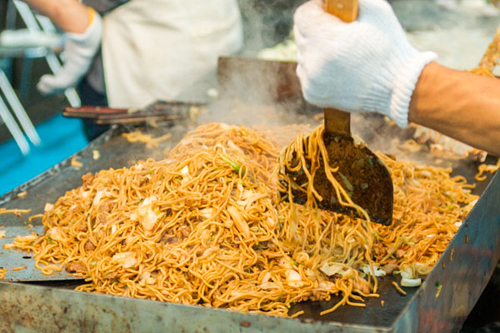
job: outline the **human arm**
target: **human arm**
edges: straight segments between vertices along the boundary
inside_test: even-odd
[[[409,121],[428,127],[475,147],[489,152],[500,157],[500,80],[460,71],[453,70],[435,63],[431,63],[424,68],[413,94],[409,109]]]
[[[44,75],[40,80],[37,87],[42,94],[47,95],[62,92],[68,88],[76,86],[85,75],[91,66],[94,56],[98,51],[100,46],[102,31],[102,20],[98,13],[91,8],[83,5],[77,0],[25,0],[27,4],[42,14],[48,17],[51,21],[65,32],[65,61],[61,70],[53,75]]]
[[[437,130],[449,136],[500,156],[498,142],[500,138],[500,93],[497,80],[452,70],[431,62],[437,58],[434,53],[417,51],[409,43],[391,7],[384,0],[360,0],[360,10],[357,22],[347,24],[325,12],[320,1],[312,0],[300,7],[295,14],[295,37],[297,42],[299,63],[297,71],[305,98],[312,103],[324,107],[331,107],[352,112],[378,112],[388,116],[402,127],[407,126],[409,121]]]
[[[90,14],[88,8],[77,0],[24,0],[29,6],[41,14],[48,17],[51,21],[63,31],[73,33],[84,33],[90,22]]]

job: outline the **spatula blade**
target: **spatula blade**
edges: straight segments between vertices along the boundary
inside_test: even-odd
[[[387,225],[392,224],[393,204],[393,186],[391,177],[387,168],[374,153],[367,148],[356,144],[351,137],[340,135],[332,136],[328,134],[323,137],[327,149],[330,166],[339,170],[332,173],[340,185],[345,189],[352,201],[366,211],[372,222]],[[323,161],[321,164],[314,177],[314,188],[323,199],[317,202],[319,208],[343,214],[357,218],[365,218],[357,209],[340,205],[335,189],[325,174]],[[302,169],[295,172],[285,170],[289,178],[296,183],[298,187],[308,182],[307,176]],[[292,189],[293,202],[304,205],[308,200],[306,192]],[[281,193],[283,199],[288,200],[288,193]],[[306,165],[311,164],[306,158]]]

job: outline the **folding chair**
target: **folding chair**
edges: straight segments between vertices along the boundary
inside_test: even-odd
[[[35,15],[27,4],[19,0],[12,0],[12,2],[29,31],[36,32],[54,33],[57,31],[55,27],[49,19],[41,15]],[[50,68],[53,73],[57,73],[62,67],[60,60],[53,50],[48,49],[45,58]],[[69,103],[73,107],[81,107],[81,101],[76,91],[73,87],[65,91],[65,95]]]
[[[41,141],[33,125],[14,90],[11,85],[9,79],[11,66],[13,58],[23,58],[23,67],[21,75],[21,82],[20,97],[27,96],[31,79],[31,60],[38,58],[45,58],[52,72],[57,73],[62,67],[60,60],[52,48],[45,46],[36,47],[32,45],[18,47],[0,46],[0,122],[5,124],[24,155],[28,154],[30,150],[29,144],[23,134],[23,130],[31,142],[35,145],[39,145]],[[55,27],[48,18],[40,15],[35,15],[31,10],[28,5],[23,2],[16,0],[10,0],[7,10],[7,28],[11,29],[15,28],[15,23],[16,11],[20,15],[28,30],[35,33],[44,33],[53,34],[57,32]],[[65,90],[65,95],[69,103],[73,107],[78,107],[82,104],[75,88]],[[17,118],[19,125],[16,121],[13,115]]]
[[[2,96],[0,96],[0,120],[5,124],[12,135],[14,139],[18,145],[23,155],[27,155],[29,153],[30,149],[29,145],[23,134],[10,112],[9,109],[3,100]],[[0,76],[4,77],[5,73],[0,68]]]
[[[0,120],[5,124],[17,143],[23,155],[27,155],[30,150],[29,145],[22,132],[11,113],[13,112],[22,128],[30,140],[34,145],[38,145],[42,142],[34,126],[18,98],[7,77],[1,65],[7,59],[27,54],[31,57],[44,57],[46,53],[46,48],[31,48],[27,49],[19,48],[0,48]]]

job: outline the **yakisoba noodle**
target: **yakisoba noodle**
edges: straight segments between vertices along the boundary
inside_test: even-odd
[[[137,130],[137,131],[129,133],[122,133],[122,136],[126,138],[129,142],[135,143],[136,142],[140,142],[145,143],[147,148],[153,149],[158,147],[160,143],[171,138],[173,134],[169,133],[156,138],[151,137],[153,136],[149,134],[143,134],[141,131]]]
[[[492,41],[489,45],[478,67],[471,70],[471,72],[484,76],[495,77],[493,73],[494,68],[498,65],[498,62],[500,58],[500,28],[496,33]]]
[[[222,124],[207,124],[190,133],[172,151],[166,161],[145,160],[130,168],[104,170],[94,175],[84,175],[82,186],[67,193],[52,206],[48,207],[42,221],[46,231],[42,236],[17,237],[15,247],[35,252],[38,267],[46,274],[64,267],[87,279],[88,284],[76,288],[81,290],[148,299],[231,309],[239,311],[286,315],[291,303],[307,300],[328,300],[333,293],[342,297],[333,310],[343,304],[364,306],[364,297],[377,297],[377,280],[369,272],[380,274],[381,269],[392,270],[397,268],[415,275],[428,273],[458,228],[458,224],[468,213],[469,207],[462,207],[475,199],[467,190],[468,186],[462,178],[450,177],[450,170],[419,166],[409,162],[395,161],[381,155],[392,173],[395,187],[394,227],[388,228],[328,212],[312,209],[311,205],[302,206],[280,201],[277,192],[278,155],[281,147],[270,135],[279,131],[259,130]],[[319,128],[312,134],[319,140]]]
[[[500,167],[500,160],[499,158],[496,165],[486,164],[480,164],[478,167],[478,172],[474,178],[478,181],[484,181],[488,178],[487,177],[486,173],[490,173],[492,174],[498,171]]]
[[[13,214],[17,216],[21,216],[23,213],[27,213],[31,212],[31,209],[10,209],[0,208],[0,215],[9,214]]]

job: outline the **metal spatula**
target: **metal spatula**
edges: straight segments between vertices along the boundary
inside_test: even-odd
[[[333,167],[339,167],[338,171],[333,175],[344,188],[354,203],[365,209],[372,221],[386,225],[390,225],[392,221],[393,205],[393,186],[391,176],[385,165],[375,154],[362,144],[356,144],[351,136],[350,127],[350,114],[342,111],[331,109],[324,109],[325,130],[323,139],[328,152],[329,163]],[[321,209],[329,210],[345,214],[361,217],[357,210],[343,206],[339,202],[334,188],[326,176],[323,164],[320,169],[316,171],[313,187],[323,199],[318,205]],[[325,0],[325,7],[326,11],[335,15],[346,22],[356,21],[358,10],[358,1],[344,0]],[[306,174],[300,170],[296,172],[284,170],[299,186],[309,181]],[[307,202],[307,195],[302,191],[293,189],[292,193],[294,202],[301,204]]]

